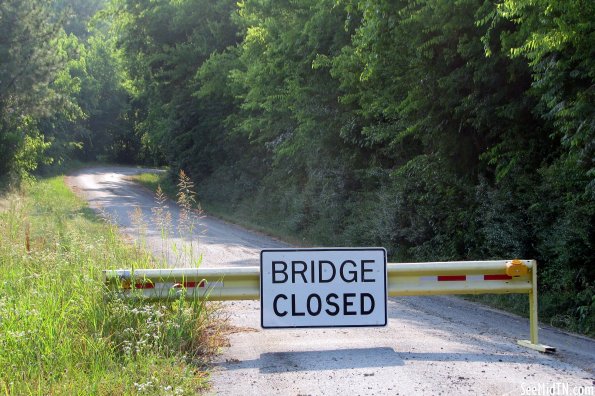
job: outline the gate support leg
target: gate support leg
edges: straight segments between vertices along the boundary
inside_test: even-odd
[[[532,289],[529,294],[530,318],[530,340],[519,340],[517,341],[519,345],[545,353],[553,353],[556,351],[555,347],[539,344],[538,339],[538,312],[537,289],[537,265],[534,260],[531,271],[532,273]]]

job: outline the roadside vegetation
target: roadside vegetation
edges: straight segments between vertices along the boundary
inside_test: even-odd
[[[312,246],[316,242],[298,236],[290,230],[281,228],[275,223],[266,223],[262,221],[256,221],[249,215],[235,211],[231,212],[223,205],[213,202],[206,202],[198,197],[200,201],[200,209],[225,221],[235,224],[240,225],[255,231],[274,237],[279,238],[286,242],[299,246]],[[165,173],[141,173],[130,176],[128,178],[146,187],[154,194],[164,194],[169,200],[176,201],[177,199],[178,188],[171,174]]]
[[[520,257],[538,260],[542,318],[568,330],[595,335],[595,246],[595,179],[594,156],[595,126],[594,3],[580,0],[538,2],[523,0],[485,1],[481,0],[373,1],[203,1],[141,3],[135,0],[113,2],[119,34],[117,47],[127,54],[125,66],[147,111],[138,125],[157,143],[174,176],[182,168],[193,178],[205,208],[303,241],[332,246],[384,246],[393,261],[478,260]],[[165,12],[179,24],[163,24]],[[505,304],[517,306],[513,298]]]
[[[296,237],[290,230],[279,227],[277,222],[264,223],[260,218],[255,219],[248,213],[229,212],[224,206],[220,206],[214,202],[210,203],[202,201],[202,206],[206,212],[220,218],[281,239],[294,245],[313,246],[322,246],[320,241]],[[577,330],[578,326],[576,318],[570,315],[562,315],[555,308],[561,299],[565,299],[554,292],[541,288],[539,295],[539,321],[566,330]],[[508,294],[484,294],[482,295],[462,295],[463,298],[514,313],[524,317],[529,317],[529,302],[526,295]],[[130,178],[154,192],[161,190],[171,199],[175,201],[175,186],[169,173],[143,173],[132,176]],[[589,328],[582,334],[595,337],[595,331]],[[582,315],[588,316],[589,312],[586,308]],[[590,322],[590,318],[582,317],[583,321]],[[501,257],[505,259],[514,257]]]
[[[168,166],[174,179],[182,168],[196,185],[202,202],[209,210],[260,229],[321,245],[384,246],[394,261],[466,260],[520,257],[538,260],[542,317],[563,328],[591,335],[595,334],[595,45],[595,2],[584,0],[397,0],[34,0],[5,0],[0,5],[0,183],[18,184],[27,175],[74,159]]]
[[[194,395],[208,389],[207,358],[217,349],[219,322],[216,307],[199,300],[189,301],[174,299],[154,304],[126,301],[107,295],[101,276],[101,270],[119,268],[152,268],[154,261],[140,246],[124,243],[116,228],[98,217],[66,187],[62,176],[25,184],[20,192],[2,196],[0,210],[0,383],[0,394],[23,395],[30,394],[109,395],[151,394],[156,395]]]

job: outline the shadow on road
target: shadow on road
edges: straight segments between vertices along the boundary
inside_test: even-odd
[[[292,371],[309,371],[332,370],[351,368],[361,368],[400,366],[405,364],[398,354],[391,348],[385,347],[375,348],[342,349],[332,350],[289,352],[278,352],[262,353],[258,359],[238,361],[232,360],[216,364],[229,370],[257,368],[262,373],[278,373]]]
[[[457,361],[462,362],[483,362],[491,364],[535,364],[535,359],[525,356],[505,354],[499,355],[484,353],[456,353],[448,352],[442,353],[398,352],[388,347],[378,347],[376,348],[365,348],[291,352],[278,352],[262,353],[258,359],[239,361],[233,359],[214,365],[230,370],[258,369],[261,374],[270,374],[299,371],[319,371],[349,369],[363,369],[402,366],[408,361],[441,362]]]

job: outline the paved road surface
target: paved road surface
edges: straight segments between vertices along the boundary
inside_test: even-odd
[[[230,346],[216,359],[212,377],[213,394],[230,395],[333,395],[337,394],[358,395],[454,395],[477,394],[481,395],[564,394],[595,394],[595,341],[546,327],[540,330],[540,341],[558,348],[557,355],[546,355],[517,346],[516,339],[528,339],[528,320],[452,297],[389,298],[389,325],[385,328],[289,330],[260,330],[259,304],[255,302],[225,302],[232,324],[242,329],[230,337]],[[129,181],[126,176],[148,170],[120,167],[96,167],[82,170],[67,178],[69,185],[88,200],[91,207],[100,210],[117,223],[126,235],[139,239],[157,255],[167,260],[170,266],[183,267],[201,256],[204,267],[258,265],[260,248],[287,247],[284,243],[208,216],[198,219],[192,237],[181,236],[174,232],[165,242],[159,229],[150,221],[155,200],[149,191]],[[146,231],[138,234],[138,221],[132,221],[129,215],[137,208],[143,211]],[[168,203],[174,222],[178,221],[181,212],[174,204]]]

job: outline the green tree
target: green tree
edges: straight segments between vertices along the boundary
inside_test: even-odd
[[[63,27],[67,34],[73,34],[80,39],[85,40],[89,37],[90,33],[88,25],[97,12],[101,10],[105,7],[109,0],[52,0],[52,6],[56,13],[64,16]]]
[[[16,0],[7,0],[0,3],[0,155],[3,159],[0,163],[0,177],[13,173],[22,173],[34,170],[39,162],[43,160],[43,153],[48,146],[37,127],[37,120],[41,117],[48,116],[61,106],[62,97],[49,86],[56,77],[66,60],[52,48],[57,42],[60,32],[60,23],[51,21],[53,16],[49,7],[50,1],[25,2]]]
[[[533,92],[540,100],[539,113],[546,119],[552,121],[563,146],[572,154],[578,156],[577,160],[582,162],[595,180],[595,144],[593,143],[595,134],[595,92],[593,88],[595,80],[595,48],[593,44],[595,37],[595,5],[592,1],[576,0],[565,1],[557,0],[550,0],[538,2],[527,0],[507,0],[498,6],[498,15],[515,23],[519,28],[513,36],[504,38],[503,46],[509,50],[512,57],[527,57],[533,72]]]
[[[56,112],[52,116],[41,119],[40,127],[44,134],[52,143],[52,147],[48,154],[60,162],[70,158],[86,160],[106,159],[121,162],[131,162],[136,160],[140,145],[140,140],[135,134],[127,118],[130,108],[129,95],[124,85],[126,80],[120,56],[115,48],[115,40],[100,30],[95,30],[84,42],[71,34],[60,39],[54,48],[69,60],[65,67],[51,84],[52,88],[68,99],[67,104],[60,112]]]
[[[209,105],[198,101],[194,93],[199,90],[195,76],[200,65],[216,51],[221,51],[236,42],[236,31],[230,20],[234,2],[197,0],[176,1],[162,0],[150,2],[135,0],[119,0],[114,2],[112,12],[116,17],[115,29],[119,35],[119,46],[124,51],[127,71],[131,79],[130,86],[140,111],[136,126],[137,132],[142,134],[142,141],[158,146],[174,169],[183,168],[196,178],[209,173],[221,146],[214,131],[209,127],[212,123]]]
[[[544,121],[549,131],[549,141],[554,144],[539,172],[538,192],[529,211],[531,223],[535,226],[536,234],[533,240],[539,258],[545,263],[543,275],[544,289],[551,291],[548,315],[564,323],[569,318],[576,318],[583,332],[595,329],[595,269],[590,263],[594,252],[595,218],[595,90],[595,48],[593,44],[595,37],[595,6],[594,2],[576,0],[566,1],[549,0],[538,2],[526,0],[506,0],[499,5],[494,16],[511,22],[516,27],[508,35],[501,35],[501,45],[512,58],[526,59],[532,71],[532,84],[529,94],[539,101],[533,112]]]
[[[357,160],[357,153],[352,153],[339,134],[342,114],[337,99],[337,83],[327,69],[315,65],[318,56],[335,56],[349,40],[349,33],[342,29],[346,13],[332,1],[314,2],[243,1],[234,18],[244,39],[238,46],[212,58],[201,67],[199,77],[206,88],[213,90],[207,81],[222,70],[224,78],[216,81],[224,81],[229,87],[228,101],[238,109],[226,118],[227,134],[232,144],[242,147],[230,154],[216,175],[207,181],[205,194],[213,193],[213,199],[233,204],[249,205],[252,216],[266,219],[294,232],[301,232],[334,241],[339,233],[341,219],[345,218],[345,202],[348,196],[346,180],[352,179],[350,165]],[[257,196],[250,203],[245,200],[246,194]],[[234,185],[242,186],[234,194]]]
[[[483,39],[488,28],[476,22],[478,18],[494,9],[488,2],[471,0],[454,3],[438,0],[414,3],[408,1],[396,2],[383,1],[346,3],[347,10],[361,17],[351,44],[343,48],[341,54],[330,61],[332,75],[341,81],[341,102],[353,108],[353,120],[342,128],[344,135],[372,151],[374,159],[370,164],[384,170],[370,175],[372,185],[380,186],[378,194],[393,193],[397,204],[391,205],[393,213],[389,220],[397,229],[392,232],[390,244],[404,258],[428,259],[432,257],[446,259],[475,257],[485,253],[482,226],[474,212],[479,205],[474,188],[482,179],[492,183],[514,168],[510,158],[524,158],[522,166],[530,167],[540,163],[539,150],[531,143],[544,137],[531,114],[532,102],[522,95],[530,83],[529,69],[523,61],[509,59],[505,53],[494,51],[489,58],[485,56]],[[490,27],[495,32],[502,31],[506,24],[501,22]],[[378,210],[387,218],[385,207]],[[502,254],[491,247],[492,254]],[[358,216],[355,225],[362,224]]]

